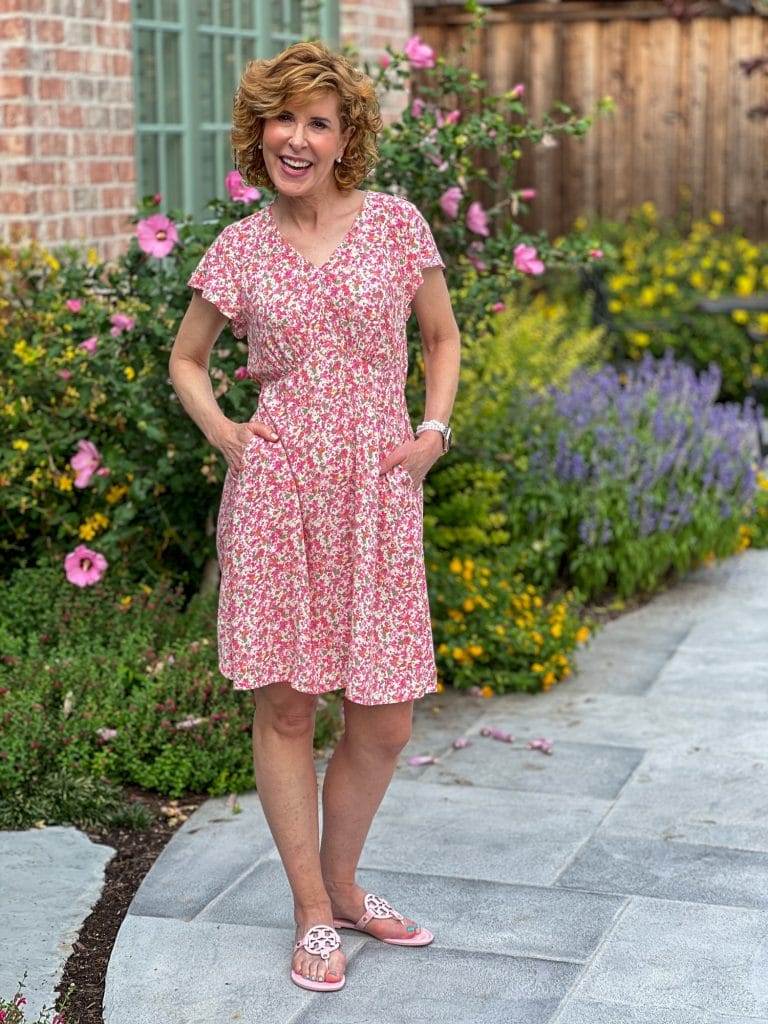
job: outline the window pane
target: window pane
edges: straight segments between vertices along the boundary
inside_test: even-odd
[[[287,27],[283,0],[273,0],[272,5],[272,28],[274,33],[283,33],[287,31]]]
[[[156,71],[154,52],[154,34],[151,30],[138,29],[137,49],[138,53],[138,82],[139,120],[146,123],[154,123],[158,122]]]
[[[155,193],[160,190],[158,153],[157,148],[157,138],[154,134],[140,133],[138,138],[139,148],[140,182],[140,187],[142,195]]]
[[[196,69],[195,81],[199,87],[199,107],[201,120],[210,122],[215,119],[213,98],[214,88],[213,61],[213,37],[207,33],[200,33],[198,39],[198,65]]]
[[[302,32],[302,5],[301,0],[290,0],[290,32],[294,35],[301,36]]]
[[[183,185],[182,162],[182,137],[180,133],[169,133],[166,137],[166,172],[167,176],[165,202],[166,209],[173,207],[183,210]]]
[[[199,23],[209,24],[213,24],[213,0],[197,0],[198,6],[197,16]]]
[[[221,94],[219,108],[221,118],[229,120],[231,115],[232,105],[232,98],[239,74],[235,59],[235,42],[234,38],[222,36],[220,42],[221,63],[220,67],[221,75]]]
[[[163,20],[170,21],[178,21],[179,16],[178,5],[178,0],[161,0],[161,16]]]
[[[180,36],[174,32],[164,32],[162,39],[164,83],[164,118],[166,122],[173,122],[177,123],[181,121],[180,72],[179,47]]]
[[[224,183],[225,176],[234,169],[233,158],[231,150],[231,142],[229,130],[221,133],[221,141],[220,145],[221,159],[221,164],[224,170],[221,180],[222,188]]]
[[[210,131],[201,132],[200,147],[201,163],[199,171],[200,194],[203,206],[217,194],[216,179],[215,154],[216,134]]]
[[[255,26],[253,6],[253,0],[241,0],[240,6],[241,28],[248,30],[252,30]]]
[[[137,18],[144,19],[154,19],[155,15],[154,4],[153,0],[138,0],[136,10],[137,14]]]
[[[226,27],[235,27],[234,18],[234,5],[233,0],[220,0],[219,24]]]

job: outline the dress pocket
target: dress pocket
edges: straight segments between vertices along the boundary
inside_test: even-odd
[[[401,463],[397,463],[387,474],[388,478],[395,489],[406,492],[413,495],[417,494],[418,490],[414,485],[413,479],[407,469]]]

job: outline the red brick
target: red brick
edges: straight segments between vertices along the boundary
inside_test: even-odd
[[[32,150],[32,142],[31,135],[14,132],[0,133],[0,153],[8,156],[15,157],[27,156],[31,154]]]
[[[37,90],[39,98],[43,100],[53,100],[57,101],[65,98],[67,93],[67,83],[65,79],[51,76],[40,76],[37,80]]]
[[[28,208],[27,195],[20,192],[0,191],[0,209],[6,215],[24,214],[29,212]]]
[[[45,132],[36,137],[36,143],[38,154],[43,157],[52,156],[68,156],[68,134],[60,132]]]
[[[0,39],[15,40],[24,40],[28,38],[29,24],[29,19],[22,17],[5,17],[0,20]],[[4,10],[8,10],[7,4],[7,0],[4,0]]]
[[[33,25],[34,38],[39,42],[55,44],[61,44],[64,40],[64,21],[60,18],[43,18],[34,20]]]
[[[87,55],[79,51],[75,50],[60,49],[55,51],[53,64],[56,70],[60,72],[73,73],[79,73],[83,71],[85,59]]]
[[[31,125],[33,119],[31,107],[26,103],[3,103],[0,107],[0,122],[3,127],[11,128],[16,127],[27,127]]]
[[[31,93],[31,81],[30,76],[10,75],[1,74],[0,77],[0,100],[28,97]]]

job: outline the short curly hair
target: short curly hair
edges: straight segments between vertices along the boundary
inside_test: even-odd
[[[369,174],[379,159],[375,138],[383,126],[378,100],[372,80],[342,55],[335,53],[320,41],[303,41],[291,45],[272,58],[249,61],[242,74],[234,97],[231,139],[234,164],[246,184],[277,189],[267,171],[262,151],[257,145],[262,139],[265,119],[277,116],[289,100],[308,101],[329,90],[335,91],[339,99],[339,111],[342,131],[349,127],[355,128],[340,163],[334,163],[333,172],[338,187],[344,191],[354,188]]]

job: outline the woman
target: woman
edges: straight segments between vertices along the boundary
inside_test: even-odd
[[[434,935],[355,882],[357,864],[372,820],[392,777],[399,753],[410,738],[413,701],[437,689],[423,550],[423,487],[424,475],[450,444],[449,420],[459,377],[459,335],[434,238],[420,211],[399,195],[357,189],[376,161],[375,137],[382,125],[373,83],[345,59],[317,43],[296,43],[272,59],[249,62],[236,91],[232,139],[238,168],[247,184],[269,186],[276,194],[270,205],[223,228],[187,282],[195,290],[172,350],[170,379],[186,411],[228,462],[215,537],[221,570],[218,625],[219,667],[236,689],[251,690],[254,699],[253,750],[256,787],[293,893],[296,936],[290,977],[303,988],[334,991],[344,986],[346,961],[336,927],[355,927],[391,944],[426,945]],[[261,383],[256,414],[247,424],[225,418],[213,396],[208,370],[209,351],[228,320],[235,337],[248,336],[248,374]],[[344,687],[344,733],[328,763],[323,786],[323,837],[319,844],[316,776],[312,748],[317,695]],[[424,428],[412,431],[405,402],[407,355],[405,326],[413,305],[423,337],[427,395]]]

